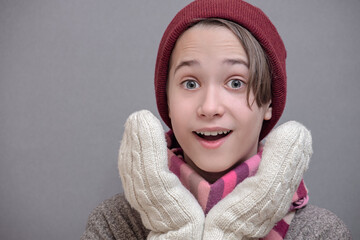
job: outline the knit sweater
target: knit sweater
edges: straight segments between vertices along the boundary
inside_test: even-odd
[[[118,194],[107,200],[106,200],[93,210],[89,217],[85,231],[80,240],[101,240],[119,240],[124,239],[128,240],[145,239],[149,232],[143,225],[139,213],[130,206],[123,194]],[[288,240],[299,240],[303,239],[310,240],[321,239],[334,240],[351,239],[350,232],[342,221],[333,213],[325,209],[308,204],[305,208],[297,210],[295,216],[285,237]]]

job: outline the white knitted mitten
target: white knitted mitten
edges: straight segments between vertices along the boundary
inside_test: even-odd
[[[163,128],[159,120],[149,111],[143,110],[130,115],[125,125],[125,129],[119,152],[118,166],[126,198],[129,202],[140,214],[145,227],[151,230],[148,239],[201,239],[202,237],[205,216],[200,206],[197,201],[193,196],[181,183],[177,176],[171,172],[168,167],[167,147]]]
[[[300,183],[304,173],[307,169],[312,152],[312,141],[310,132],[302,125],[294,121],[290,121],[280,126],[271,132],[267,138],[262,155],[262,160],[255,176],[247,178],[234,189],[231,193],[212,208],[205,219],[205,223],[203,239],[209,240],[230,239],[241,239],[260,238],[266,236],[278,221],[279,221],[288,213],[293,196],[297,189]]]

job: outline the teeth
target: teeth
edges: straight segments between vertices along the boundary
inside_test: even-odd
[[[226,134],[230,132],[230,130],[228,131],[223,131],[207,132],[195,132],[198,134],[206,136],[216,136],[222,134]]]

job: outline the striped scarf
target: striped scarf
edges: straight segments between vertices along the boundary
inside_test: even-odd
[[[176,140],[172,131],[169,131],[166,135],[168,149],[169,169],[176,175],[177,175],[181,182],[194,196],[198,201],[204,212],[206,214],[222,199],[226,197],[237,185],[247,178],[255,175],[259,166],[261,160],[262,148],[257,154],[245,161],[229,172],[212,184],[210,184],[198,174],[188,165],[183,160],[183,152]],[[268,235],[263,238],[265,240],[280,240],[284,238],[286,234],[292,219],[295,215],[295,210],[304,207],[307,203],[309,199],[303,179],[293,197],[291,206],[287,215],[275,225]]]

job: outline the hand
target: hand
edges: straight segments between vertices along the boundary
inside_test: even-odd
[[[126,198],[129,202],[140,214],[145,227],[151,230],[148,239],[201,239],[203,230],[204,220],[204,214],[196,199],[191,194],[181,183],[177,176],[168,170],[168,165],[167,148],[165,138],[164,131],[159,120],[148,111],[144,110],[131,114],[125,125],[125,129],[119,152],[118,166]]]
[[[286,215],[289,210],[292,198],[299,185],[304,173],[307,169],[312,152],[312,141],[310,132],[302,125],[294,121],[290,121],[280,126],[271,132],[267,138],[264,148],[260,165],[256,175],[246,179],[236,187],[233,191],[210,210],[205,220],[204,235],[204,239],[239,239],[260,238],[266,236],[273,227],[279,221]]]

